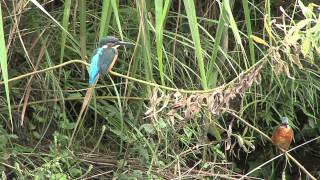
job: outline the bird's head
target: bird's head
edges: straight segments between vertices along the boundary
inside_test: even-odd
[[[282,125],[286,125],[286,127],[289,123],[288,122],[288,117],[284,116],[286,117],[282,117],[281,119],[282,123]]]
[[[132,43],[121,41],[115,37],[111,36],[107,36],[103,38],[102,38],[99,43],[99,47],[108,48],[117,48],[122,45],[133,45]]]

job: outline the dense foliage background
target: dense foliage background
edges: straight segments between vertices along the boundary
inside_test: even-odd
[[[247,176],[272,179],[279,177],[291,179],[304,178],[320,178],[320,123],[319,119],[320,81],[319,57],[320,53],[320,9],[318,1],[261,1],[205,0],[201,1],[183,0],[130,1],[120,0],[89,1],[83,0],[29,0],[1,1],[0,42],[1,65],[0,94],[0,163],[1,179],[88,179],[93,178],[172,179],[199,178],[238,179]],[[77,119],[88,87],[87,66],[99,40],[108,34],[133,43],[134,47],[119,48],[119,57],[112,72],[101,76],[95,88],[95,93],[83,118]],[[281,116],[287,116],[296,135],[289,154],[273,160],[279,153],[270,141],[273,128],[279,124]]]

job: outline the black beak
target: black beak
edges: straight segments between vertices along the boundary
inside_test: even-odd
[[[129,46],[133,46],[136,44],[133,43],[121,41],[116,42],[117,45]]]

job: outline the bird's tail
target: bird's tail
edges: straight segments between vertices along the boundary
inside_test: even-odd
[[[70,148],[71,145],[75,135],[78,129],[78,127],[83,117],[83,115],[86,111],[88,109],[88,105],[90,102],[94,89],[95,86],[97,82],[98,77],[96,80],[90,87],[87,91],[83,100],[83,103],[79,113],[78,119],[77,120],[71,137],[69,141],[68,147]]]

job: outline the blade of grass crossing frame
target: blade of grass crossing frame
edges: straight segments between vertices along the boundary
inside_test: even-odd
[[[207,89],[208,89],[207,79],[204,64],[204,58],[203,58],[199,32],[198,27],[197,19],[196,14],[194,2],[193,0],[184,0],[184,4],[186,11],[188,19],[192,37],[194,43],[195,53],[197,60],[198,66],[200,73],[202,88],[206,90]]]
[[[213,48],[211,58],[209,64],[207,75],[208,79],[208,84],[209,88],[215,88],[217,81],[217,70],[215,67],[215,65],[219,49],[220,45],[221,39],[225,31],[227,31],[227,27],[225,25],[225,19],[224,19],[226,12],[224,9],[223,5],[222,3],[220,11],[220,15],[218,25]]]
[[[102,11],[100,23],[99,38],[99,40],[103,38],[103,37],[107,35],[109,29],[109,25],[111,17],[111,13],[112,11],[110,4],[110,0],[103,0]]]
[[[228,0],[223,0],[223,5],[225,9],[228,14],[228,17],[231,29],[232,29],[233,33],[235,39],[237,44],[242,45],[241,40],[241,39],[238,28],[237,27],[235,20],[232,13],[230,5],[230,1]]]
[[[141,21],[140,22],[139,31],[141,31],[141,46],[145,48],[141,49],[143,55],[142,58],[144,61],[144,67],[147,81],[150,82],[154,82],[153,78],[152,65],[151,53],[150,36],[147,20],[147,12],[146,1],[142,0],[138,0],[138,8]],[[151,89],[149,86],[147,89],[147,93],[149,94],[151,93]]]
[[[164,76],[163,56],[163,48],[162,50],[163,44],[163,34],[164,24],[167,14],[169,7],[170,2],[169,0],[165,0],[165,4],[163,6],[163,0],[157,0],[159,1],[155,1],[155,8],[156,26],[156,43],[157,53],[159,68],[161,83],[163,85],[165,85]]]
[[[50,18],[60,29],[61,27],[61,31],[62,29],[70,39],[72,44],[73,44],[76,49],[78,45],[79,44],[77,40],[73,38],[73,37],[59,22],[51,16],[49,12],[44,9],[45,8],[40,5],[42,4],[39,4],[39,2],[35,0],[29,0],[36,6]]]
[[[61,30],[65,32],[68,37],[69,37],[71,41],[69,42],[72,44],[73,48],[77,49],[77,52],[79,52],[78,48],[79,46],[79,41],[74,38],[58,21],[51,16],[49,12],[44,9],[45,8],[41,6],[37,0],[29,0],[36,6],[52,20],[60,29],[61,27]]]
[[[64,29],[68,29],[68,25],[70,13],[71,1],[73,0],[66,0],[64,4],[64,9],[62,25]],[[66,31],[62,31],[61,34],[61,38],[60,49],[61,47],[60,54],[60,64],[63,63],[64,54],[66,39],[67,35]],[[61,71],[61,68],[60,69]],[[60,73],[59,74],[60,76]]]
[[[162,52],[162,39],[163,41],[162,32],[163,32],[161,28],[161,20],[163,5],[163,0],[157,0],[159,1],[155,1],[155,7],[156,31],[156,42],[157,56],[159,68],[161,83],[163,85],[165,84],[164,80],[163,69]]]
[[[114,14],[114,15],[116,22],[119,32],[119,34],[122,41],[123,39],[123,35],[121,26],[120,22],[118,9],[117,2],[116,0],[111,0],[111,4]]]
[[[248,0],[242,0],[243,7],[245,16],[245,21],[247,28],[247,35],[249,38],[248,37],[249,42],[249,46],[250,54],[251,65],[254,65],[255,63],[255,57],[254,44],[252,38],[250,38],[252,34],[252,30],[250,14],[250,10],[248,4]]]
[[[11,111],[10,94],[8,80],[8,75],[7,58],[7,52],[5,44],[4,34],[3,27],[3,22],[1,6],[0,7],[0,52],[1,56],[0,61],[2,75],[4,82],[5,89],[7,101],[8,106],[8,110],[11,126],[12,131],[13,129],[13,121]]]
[[[194,43],[195,53],[197,60],[198,66],[200,73],[202,88],[206,90],[207,88],[208,90],[208,85],[206,73],[204,65],[204,57],[203,59],[201,44],[200,39],[200,35],[198,27],[197,19],[196,14],[194,2],[193,0],[184,0],[184,4],[186,11],[188,19],[192,37]],[[211,130],[212,128],[212,132],[217,140],[220,140],[221,138],[218,128],[212,120],[212,116],[209,112],[205,112],[208,118],[208,126],[207,128]]]
[[[35,5],[43,12],[52,20],[53,20],[55,24],[56,24],[64,31],[65,31],[68,36],[74,41],[75,41],[71,34],[64,28],[63,27],[60,23],[51,16],[41,5],[40,3],[39,5],[39,2],[35,0],[29,0]]]
[[[249,66],[248,67],[247,57],[245,52],[246,52],[243,46],[241,41],[241,37],[239,32],[240,32],[237,26],[235,19],[234,19],[230,5],[230,1],[228,0],[223,0],[222,2],[228,15],[228,18],[231,30],[232,30],[234,38],[235,38],[236,42],[240,47],[242,53],[244,64],[247,70]]]
[[[86,0],[80,0],[79,12],[80,18],[80,40],[81,58],[84,62],[85,61],[86,53]],[[85,79],[86,69],[84,65],[82,65],[82,78]]]
[[[269,39],[269,43],[271,47],[272,45],[272,41],[273,43],[272,39],[273,40],[271,31],[268,32],[268,28],[267,28],[271,21],[272,20],[270,15],[271,13],[271,4],[270,0],[266,0],[265,3],[264,8],[265,10],[264,15],[265,13],[264,24],[266,26],[267,34]],[[264,33],[264,36],[266,36],[264,31],[263,35]]]
[[[121,129],[121,133],[125,134],[127,132],[124,132],[124,116],[123,112],[122,103],[120,99],[120,96],[119,91],[118,91],[116,86],[112,78],[109,75],[110,82],[111,80],[112,86],[113,86],[117,97],[117,101],[119,109],[120,118],[121,122],[120,121],[121,125],[120,124],[121,128],[120,126]],[[120,146],[119,151],[119,153],[121,153],[123,149],[123,147],[122,149],[124,141],[123,138],[121,138]]]

